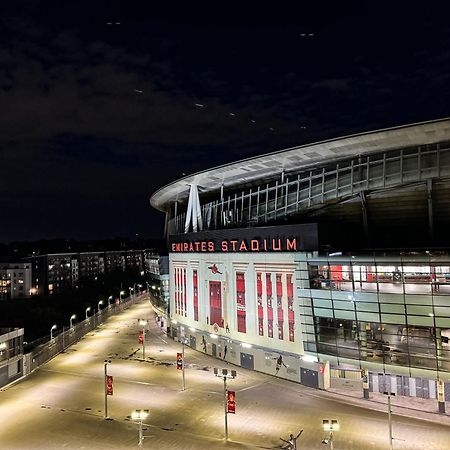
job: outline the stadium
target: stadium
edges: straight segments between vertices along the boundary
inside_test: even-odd
[[[450,225],[450,120],[448,118],[353,135],[287,149],[221,166],[190,175],[164,186],[151,196],[151,206],[165,213],[165,226],[170,258],[170,313],[172,337],[185,340],[193,348],[239,366],[268,373],[313,387],[325,389],[335,386],[427,398],[450,397]]]

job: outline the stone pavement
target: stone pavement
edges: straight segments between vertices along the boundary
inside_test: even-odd
[[[429,421],[446,425],[450,425],[450,405],[448,401],[446,404],[446,414],[439,414],[438,409],[438,404],[437,399],[425,399],[413,397],[401,396],[391,396],[391,402],[392,412],[397,415]],[[351,390],[333,388],[327,391],[320,391],[324,396],[353,405],[375,410],[380,412],[387,411],[387,396],[381,393],[370,392],[370,398],[367,400],[362,397],[362,392]]]

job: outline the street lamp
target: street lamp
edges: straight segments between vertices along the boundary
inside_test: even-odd
[[[57,327],[57,326],[55,323],[51,328],[50,333],[50,340],[53,340],[53,329],[54,331]]]
[[[227,405],[228,401],[227,396],[227,389],[226,385],[227,379],[234,379],[236,376],[236,370],[221,369],[215,368],[214,369],[214,375],[220,378],[223,378],[224,386],[224,410],[225,418],[224,422],[225,428],[225,441],[228,441],[228,425],[227,418],[228,410]]]
[[[87,307],[89,308],[86,308],[85,315],[86,313],[86,321],[88,318],[88,311],[92,310],[91,309],[91,307]]]
[[[138,410],[134,410],[131,414],[131,419],[135,421],[139,421],[139,437],[138,446],[139,448],[143,448],[143,443],[144,439],[142,427],[143,420],[147,418],[149,414],[149,410],[147,409],[136,409]]]
[[[339,431],[340,427],[338,421],[339,420],[333,419],[331,420],[325,419],[323,421],[323,430],[330,433],[329,438],[330,439],[326,439],[322,440],[323,445],[324,444],[330,444],[330,450],[334,450],[333,435],[333,433]]]
[[[146,319],[140,319],[138,324],[142,326],[142,336],[143,354],[143,360],[145,360],[145,328],[148,322]]]
[[[76,317],[75,313],[74,315],[73,313],[72,316],[70,318],[70,328],[74,327],[73,326],[73,321]]]
[[[113,296],[109,296],[108,301],[108,305],[109,305],[112,303],[110,302],[114,300],[114,297]]]
[[[184,329],[182,326],[181,330],[181,334],[182,352],[182,390],[184,391],[186,387],[185,382],[185,347],[188,343],[188,339],[184,334]]]
[[[125,291],[123,290],[122,289],[119,293],[119,299],[121,303],[122,297],[122,295],[125,295]]]
[[[132,287],[129,287],[130,295],[130,300],[133,295],[134,297],[134,291]]]
[[[382,394],[387,395],[388,401],[387,400],[388,409],[388,420],[389,434],[389,438],[390,450],[393,450],[393,442],[392,423],[391,399],[391,396],[395,396],[395,393],[390,391],[386,391]]]
[[[104,301],[103,303],[103,300],[100,300],[98,303],[98,310],[99,314],[101,310],[100,308],[100,305],[103,305]]]

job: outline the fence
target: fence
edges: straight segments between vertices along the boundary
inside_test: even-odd
[[[34,370],[60,353],[70,346],[77,342],[87,334],[103,323],[110,317],[120,313],[132,305],[142,300],[148,294],[143,294],[140,296],[132,296],[118,304],[111,304],[96,313],[90,317],[76,324],[56,335],[50,340],[49,336],[44,337],[30,343],[26,346],[32,350],[24,355],[24,360],[23,375],[27,376]]]

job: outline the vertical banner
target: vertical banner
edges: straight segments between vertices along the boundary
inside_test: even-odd
[[[183,353],[177,353],[177,368],[178,370],[182,370],[183,363],[182,354]]]
[[[143,344],[144,340],[144,336],[142,332],[142,330],[139,335],[139,343],[142,344]]]
[[[107,375],[106,380],[106,385],[107,395],[113,395],[113,377],[109,375]]]
[[[235,391],[233,391],[227,390],[227,412],[230,413],[235,414],[236,402],[236,398]]]

